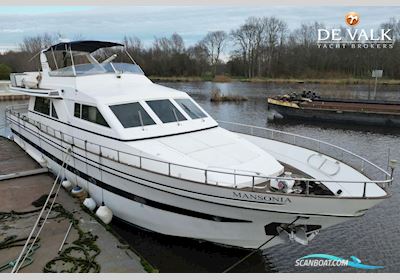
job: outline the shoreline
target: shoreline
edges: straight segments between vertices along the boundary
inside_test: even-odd
[[[173,76],[169,77],[153,76],[148,76],[149,79],[155,82],[210,82],[223,83],[236,82],[257,83],[298,84],[320,84],[343,85],[356,85],[358,84],[363,85],[374,84],[374,79],[354,78],[340,78],[336,79],[316,78],[273,78],[257,77],[251,78],[239,77],[221,76],[217,76],[214,78],[208,77],[192,76],[188,77],[184,76]],[[379,79],[377,85],[400,85],[400,79]],[[11,82],[8,80],[0,80],[0,84],[7,84]]]
[[[204,77],[169,77],[149,76],[149,79],[156,82],[218,82],[222,83],[233,82],[263,83],[294,84],[321,84],[344,85],[354,85],[359,84],[368,85],[369,83],[374,84],[374,79],[345,78],[337,79],[324,79],[310,78],[304,79],[298,78],[268,78],[258,77],[254,78],[234,77],[224,76],[212,78]],[[400,80],[386,79],[378,80],[378,85],[400,85]]]

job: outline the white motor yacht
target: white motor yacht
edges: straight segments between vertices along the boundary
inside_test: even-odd
[[[388,189],[392,181],[391,173],[347,150],[316,139],[275,130],[215,120],[196,103],[187,93],[156,84],[147,78],[121,44],[101,41],[76,41],[56,43],[40,52],[41,71],[11,74],[11,90],[31,96],[28,105],[8,108],[6,116],[14,141],[42,165],[56,173],[64,166],[62,173],[64,178],[86,190],[99,206],[103,204],[111,209],[115,217],[140,227],[163,234],[197,239],[244,248],[266,248],[289,240],[307,244],[322,229],[362,216],[367,210],[389,197]],[[118,58],[131,59],[130,63],[115,62]],[[263,243],[276,235],[269,243]]]

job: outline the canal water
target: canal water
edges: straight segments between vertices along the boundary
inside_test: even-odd
[[[286,123],[274,124],[267,121],[268,115],[266,97],[295,91],[310,90],[325,96],[347,98],[367,98],[372,89],[367,85],[327,85],[307,84],[225,83],[197,82],[186,83],[161,83],[188,93],[206,110],[216,119],[273,128],[319,139],[341,146],[365,157],[378,165],[386,167],[389,153],[391,158],[400,161],[400,131],[374,127],[360,127],[351,123],[345,126],[326,124]],[[354,255],[365,264],[385,266],[374,272],[400,272],[400,193],[399,189],[400,166],[395,172],[395,182],[392,188],[393,194],[390,198],[367,212],[365,216],[336,226],[323,231],[307,246],[297,244],[286,244],[275,246],[253,256],[237,267],[235,271],[250,272],[365,272],[365,270],[341,267],[295,267],[295,260],[305,255],[318,253],[335,255],[347,259]],[[162,272],[221,272],[242,257],[249,252],[189,239],[166,236],[127,225],[119,221],[113,221],[112,227],[139,252]],[[240,95],[248,97],[248,101],[240,102],[210,103],[210,92],[218,87],[223,95]],[[400,101],[400,86],[378,86],[377,99],[383,99]],[[17,101],[0,103],[0,128],[4,122],[4,112],[6,104],[16,103]]]

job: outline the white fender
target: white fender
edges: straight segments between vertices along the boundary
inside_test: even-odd
[[[64,180],[62,183],[62,186],[66,189],[70,189],[72,187],[72,183],[68,180]]]
[[[83,203],[83,205],[87,208],[92,211],[96,208],[96,202],[91,198],[86,198]]]
[[[96,216],[98,216],[105,224],[109,224],[111,222],[113,215],[111,209],[106,206],[100,206],[96,212]]]

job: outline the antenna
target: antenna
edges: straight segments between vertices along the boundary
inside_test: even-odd
[[[127,50],[125,46],[124,50],[128,56],[135,65],[137,65],[136,61],[134,60]]]
[[[41,51],[37,52],[28,62],[30,62],[38,56],[41,52]]]

